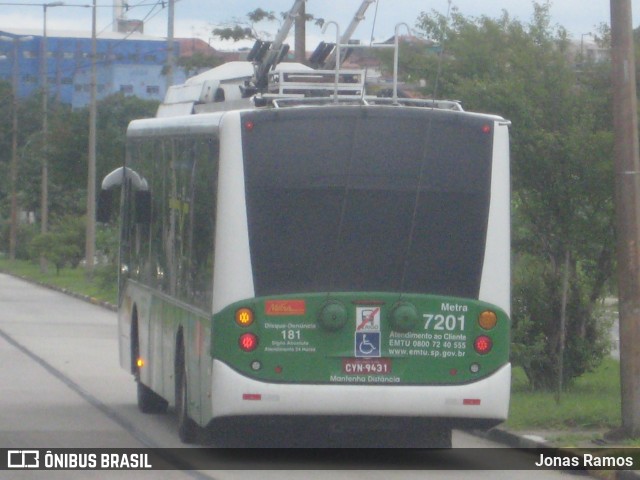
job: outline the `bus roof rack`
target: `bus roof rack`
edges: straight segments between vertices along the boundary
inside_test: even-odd
[[[458,111],[464,111],[460,101],[454,100],[440,100],[432,99],[410,98],[398,98],[395,100],[389,97],[371,96],[365,96],[365,99],[368,104],[377,105],[392,105],[413,106],[418,107],[440,109]]]
[[[385,98],[373,96],[355,97],[340,97],[337,103],[333,97],[325,97],[282,96],[276,95],[265,94],[256,98],[256,106],[262,106],[271,105],[276,108],[280,108],[307,105],[324,105],[335,103],[342,105],[375,105],[404,106],[456,111],[460,112],[465,111],[458,101],[403,98],[395,102],[390,98]]]
[[[297,96],[316,97],[328,96],[336,93],[341,97],[359,97],[363,96],[365,85],[365,70],[339,70],[336,84],[336,72],[332,70],[312,70],[310,71],[283,71],[275,72],[270,75],[268,93],[284,97],[293,95]]]
[[[367,95],[365,86],[366,74],[365,70],[349,70],[341,69],[337,72],[333,70],[296,70],[272,72],[269,78],[269,87],[267,92],[254,96],[254,102],[256,106],[272,105],[278,107],[297,105],[323,105],[331,102],[343,104],[354,104],[399,105],[463,111],[460,101],[424,99],[400,97],[394,100],[386,91],[377,96]]]

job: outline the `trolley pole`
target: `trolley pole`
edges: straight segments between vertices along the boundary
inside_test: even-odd
[[[640,435],[640,326],[640,169],[635,69],[632,23],[631,0],[610,0],[612,44],[612,72],[614,123],[615,187],[619,305],[622,430],[626,435],[636,437]]]
[[[295,57],[296,62],[306,64],[306,12],[305,5],[304,2],[295,20]]]

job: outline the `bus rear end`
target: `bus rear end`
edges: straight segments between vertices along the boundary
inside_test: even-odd
[[[448,428],[458,425],[488,427],[507,418],[510,382],[508,143],[505,124],[495,117],[419,108],[356,106],[322,106],[228,113],[222,121],[214,284],[212,352],[211,418],[263,415],[345,418],[431,419]]]

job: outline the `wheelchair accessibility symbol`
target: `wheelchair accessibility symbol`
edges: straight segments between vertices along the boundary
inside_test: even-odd
[[[381,355],[380,350],[381,338],[379,332],[355,332],[355,357],[380,357]]]

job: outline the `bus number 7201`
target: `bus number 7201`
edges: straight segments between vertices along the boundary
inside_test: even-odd
[[[438,331],[453,331],[458,330],[464,331],[465,325],[465,318],[463,314],[459,316],[438,314],[437,315],[431,314],[424,314],[423,316],[426,321],[424,329],[427,330],[431,329]]]

